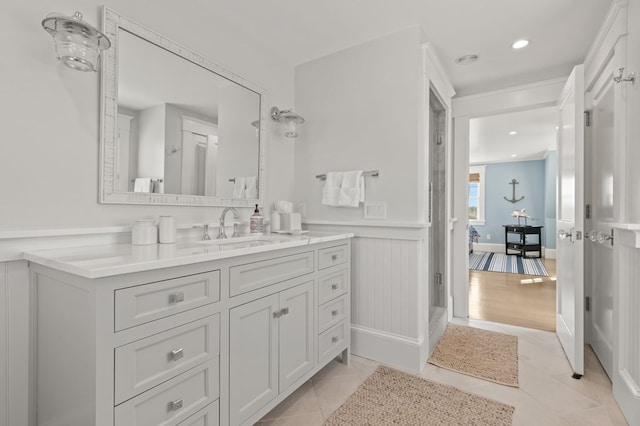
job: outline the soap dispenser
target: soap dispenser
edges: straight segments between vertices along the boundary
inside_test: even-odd
[[[260,213],[258,206],[256,203],[255,208],[253,215],[252,214],[250,218],[250,234],[263,234],[263,217]]]

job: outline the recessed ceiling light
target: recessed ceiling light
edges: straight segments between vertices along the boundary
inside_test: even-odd
[[[462,56],[461,56],[456,59],[455,62],[460,65],[468,65],[478,60],[478,55],[474,54],[467,54]]]
[[[512,44],[512,48],[515,49],[521,49],[525,47],[529,44],[529,41],[525,39],[521,39],[516,41]]]
[[[517,133],[517,131],[511,131],[510,130],[509,135],[516,135]]]
[[[517,154],[513,154],[510,156],[514,157],[517,157]]]

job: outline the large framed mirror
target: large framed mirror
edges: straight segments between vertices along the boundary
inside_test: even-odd
[[[105,7],[103,11],[103,30],[112,42],[112,47],[103,53],[101,65],[101,100],[100,203],[243,207],[263,202],[264,194],[264,143],[266,110],[264,91],[255,84],[153,31]]]

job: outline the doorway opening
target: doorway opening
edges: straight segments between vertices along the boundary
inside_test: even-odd
[[[555,332],[556,314],[555,249],[556,193],[556,175],[557,163],[556,148],[557,110],[554,106],[469,119],[469,248],[469,286],[468,297],[470,318],[490,321]]]

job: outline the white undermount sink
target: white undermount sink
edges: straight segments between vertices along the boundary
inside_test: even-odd
[[[221,250],[228,250],[246,248],[264,246],[268,245],[289,242],[293,240],[289,237],[277,236],[265,236],[261,235],[259,236],[230,237],[226,239],[214,239],[197,241],[201,244],[211,246],[219,246]]]

